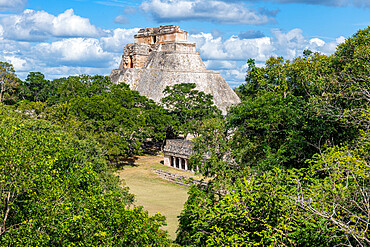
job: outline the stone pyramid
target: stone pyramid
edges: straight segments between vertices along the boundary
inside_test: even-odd
[[[135,37],[135,43],[126,45],[119,68],[112,70],[110,77],[114,83],[119,83],[123,82],[128,84],[132,90],[136,90],[141,94],[159,103],[164,96],[163,91],[166,87],[181,83],[196,83],[196,89],[212,95],[216,106],[225,114],[228,108],[232,105],[239,103],[240,99],[222,77],[219,72],[207,70],[198,52],[196,52],[196,44],[187,42],[187,32],[182,30],[176,25],[170,25],[151,28],[141,29]]]

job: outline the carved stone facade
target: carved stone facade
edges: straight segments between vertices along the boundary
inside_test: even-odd
[[[152,44],[166,43],[181,42],[186,42],[187,40],[187,32],[180,29],[179,26],[175,25],[166,25],[168,26],[163,26],[152,28],[148,28],[140,29],[137,35],[134,36],[135,40],[135,43],[143,43],[151,45]]]
[[[127,83],[132,90],[136,90],[141,94],[159,103],[163,97],[163,91],[166,87],[181,83],[196,83],[196,89],[212,95],[216,106],[225,114],[229,106],[239,103],[240,99],[221,76],[219,72],[207,70],[198,52],[196,52],[196,44],[187,42],[187,32],[182,30],[176,25],[149,28],[141,29],[135,37],[135,43],[126,45],[119,68],[112,70],[110,77],[114,83]]]
[[[122,57],[121,63],[119,69],[138,68],[142,68],[146,62],[149,55],[150,49],[151,51],[150,45],[144,44],[128,44],[124,49],[124,54]]]
[[[186,140],[178,139],[173,139],[171,140],[167,140],[165,146],[163,150],[164,154],[164,165],[166,165],[175,168],[185,170],[189,170],[188,164],[188,160],[190,156],[192,153],[192,147],[193,147],[190,141]]]

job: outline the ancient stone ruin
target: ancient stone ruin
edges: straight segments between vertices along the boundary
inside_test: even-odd
[[[181,83],[196,83],[196,89],[212,95],[216,106],[225,114],[228,107],[240,102],[239,98],[218,72],[207,70],[198,52],[196,52],[196,44],[187,42],[187,32],[182,30],[176,25],[171,25],[152,28],[140,29],[138,33],[134,36],[135,43],[126,45],[119,68],[112,70],[110,77],[114,83],[119,83],[123,82],[128,84],[132,90],[136,90],[141,94],[159,103],[163,96],[163,91],[166,87]]]
[[[185,170],[189,170],[188,163],[189,158],[192,153],[192,148],[193,146],[190,141],[181,139],[169,139],[171,140],[167,140],[163,150],[164,156],[164,165],[179,169]]]

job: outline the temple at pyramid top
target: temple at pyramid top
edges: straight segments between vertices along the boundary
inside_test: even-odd
[[[129,85],[132,90],[136,90],[141,94],[159,103],[164,96],[163,91],[166,87],[181,83],[196,83],[196,89],[212,95],[216,106],[225,114],[229,106],[239,103],[240,99],[221,76],[219,72],[207,70],[198,52],[196,52],[196,44],[187,42],[187,32],[182,30],[176,25],[170,25],[157,27],[140,29],[138,33],[134,36],[135,42],[125,46],[120,65],[118,69],[113,69],[110,76],[113,83],[125,83]]]
[[[166,25],[168,26],[163,26],[152,28],[146,28],[140,29],[138,33],[134,36],[135,40],[135,43],[142,43],[149,44],[149,45],[161,43],[180,42],[187,42],[187,32],[180,29],[179,26],[175,25]]]

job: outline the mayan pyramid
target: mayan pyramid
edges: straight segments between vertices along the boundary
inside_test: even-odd
[[[196,43],[187,43],[187,32],[182,30],[176,25],[170,25],[151,28],[140,29],[138,33],[134,37],[136,42],[126,45],[119,68],[112,70],[110,77],[114,83],[119,83],[123,82],[129,85],[132,90],[136,90],[141,94],[159,103],[164,96],[163,91],[166,86],[170,86],[181,83],[196,83],[196,89],[212,95],[216,106],[225,114],[228,107],[235,104],[239,103],[240,99],[222,77],[219,72],[207,70],[198,52],[196,52]]]

